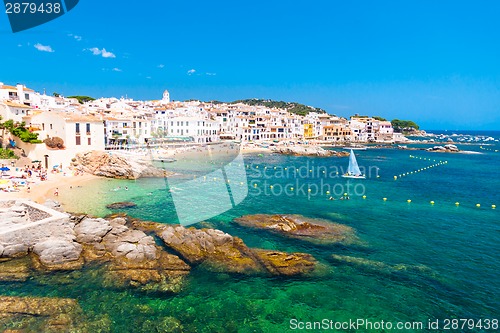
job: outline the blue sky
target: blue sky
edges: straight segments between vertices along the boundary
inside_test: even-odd
[[[0,59],[2,63],[0,81],[13,84],[20,82],[38,91],[57,92],[67,95],[80,94],[96,97],[127,96],[137,99],[159,99],[164,89],[168,89],[175,100],[195,99],[228,101],[245,98],[267,98],[300,102],[324,108],[330,113],[347,116],[355,113],[414,120],[427,129],[500,129],[500,2],[491,0],[478,3],[470,1],[259,1],[110,1],[80,0],[78,6],[62,17],[37,28],[15,34],[11,32],[7,16],[0,12]]]

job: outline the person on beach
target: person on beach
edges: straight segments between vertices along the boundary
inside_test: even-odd
[[[59,194],[58,188],[56,188],[54,192],[54,196],[58,196]]]

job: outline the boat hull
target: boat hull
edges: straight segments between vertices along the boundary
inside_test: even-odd
[[[347,175],[346,175],[342,175],[343,178],[359,179],[366,179],[366,177],[364,176]]]

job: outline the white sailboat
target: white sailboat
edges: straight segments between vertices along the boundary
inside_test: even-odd
[[[347,173],[341,176],[345,178],[366,179],[365,175],[362,174],[359,168],[356,158],[352,149],[350,151],[349,159],[349,163]]]

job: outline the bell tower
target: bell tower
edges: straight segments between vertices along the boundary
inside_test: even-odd
[[[169,90],[165,90],[163,94],[162,102],[165,103],[170,103],[170,95],[168,91]]]

